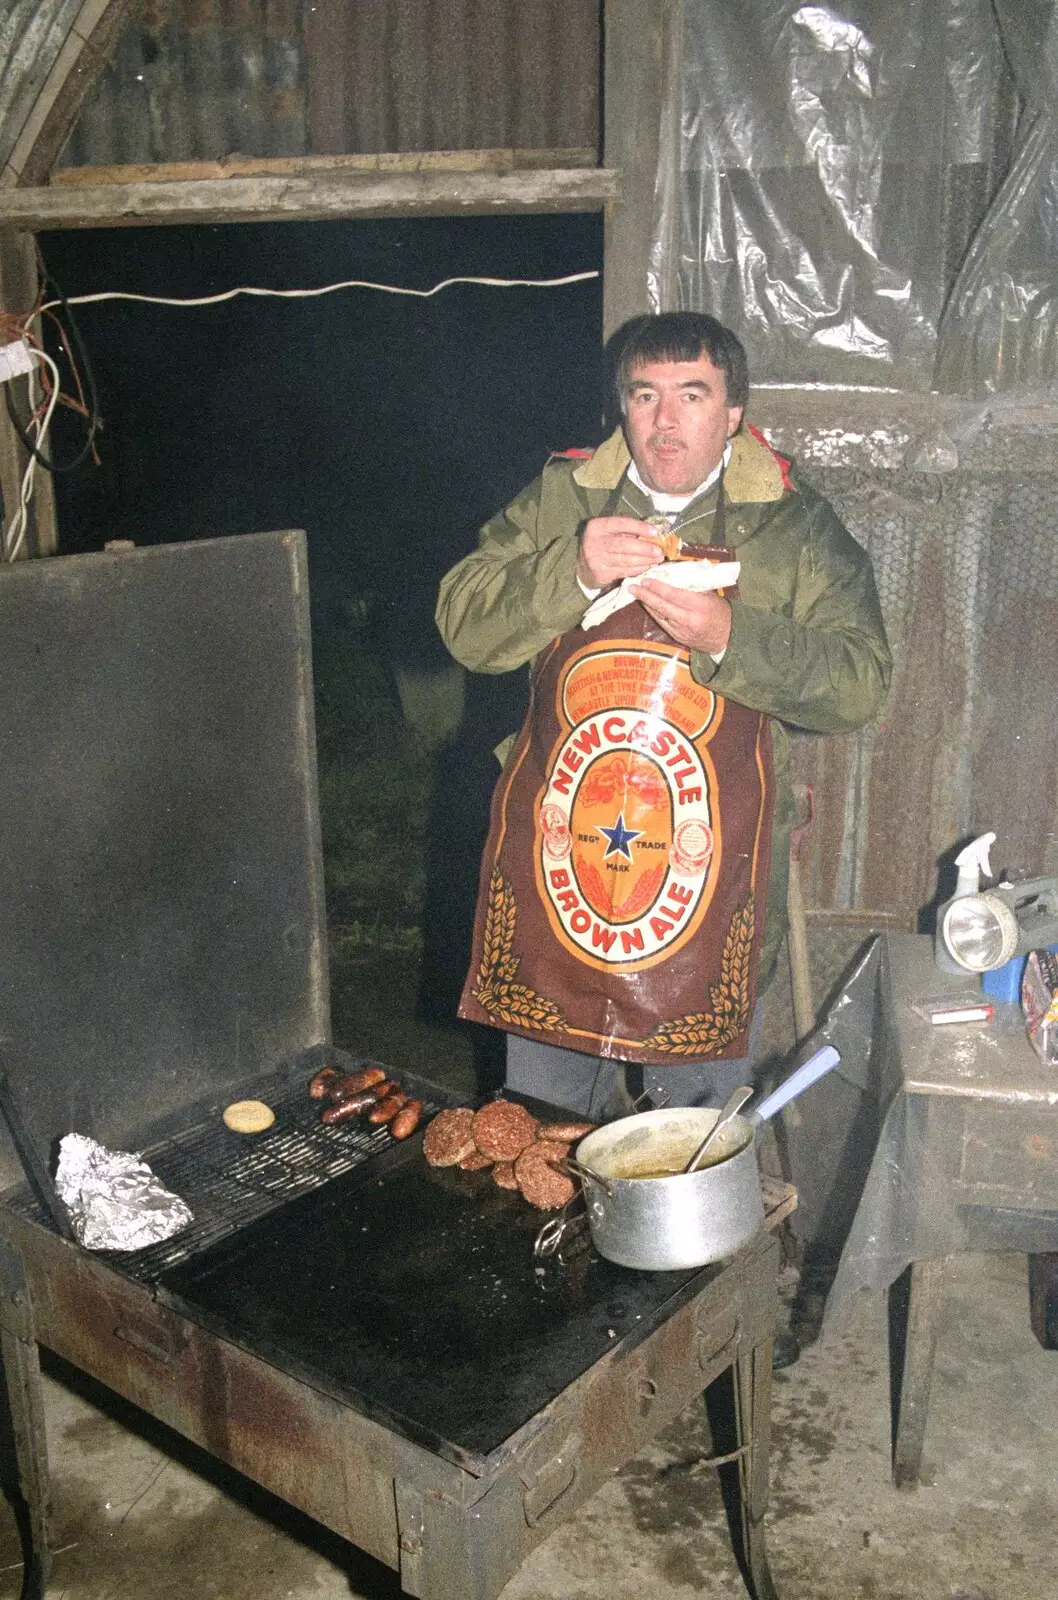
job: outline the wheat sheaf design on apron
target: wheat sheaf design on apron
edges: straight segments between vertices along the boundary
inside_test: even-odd
[[[511,888],[498,872],[493,872],[490,884],[488,904],[484,921],[482,957],[472,995],[495,1023],[510,1027],[526,1026],[549,1033],[565,1025],[562,1013],[554,1003],[522,984],[515,982],[520,963],[513,950],[516,921],[515,897]]]
[[[752,962],[754,923],[753,896],[734,917],[725,940],[720,981],[710,989],[711,1010],[698,1012],[660,1024],[646,1041],[647,1046],[678,1056],[706,1059],[716,1054],[735,1039],[748,1032],[752,1011]]]
[[[460,1007],[461,1016],[579,1050],[649,1063],[742,1054],[753,1008],[760,926],[754,911],[767,873],[771,812],[770,739],[766,717],[724,699],[692,677],[689,652],[670,640],[638,604],[624,608],[588,634],[578,627],[560,638],[535,662],[529,713],[496,789],[482,869],[471,966]]]

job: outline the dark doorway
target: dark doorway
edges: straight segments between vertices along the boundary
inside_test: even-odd
[[[602,269],[602,218],[574,215],[102,230],[41,236],[50,296],[75,303],[60,315],[68,344],[72,314],[89,360],[102,420],[97,457],[56,480],[61,553],[89,552],[116,538],[147,544],[287,527],[305,528],[309,542],[321,797],[331,936],[334,1031],[338,1043],[437,1076],[495,1068],[497,1041],[457,1025],[454,1011],[468,951],[476,870],[496,768],[491,748],[519,723],[524,676],[461,680],[447,659],[431,619],[439,577],[473,543],[477,527],[537,473],[552,450],[598,442],[603,426],[601,277],[556,289],[455,284],[426,299],[354,287],[312,297],[230,299],[195,309],[117,299],[77,305],[79,297],[116,291],[177,300],[221,294],[236,286],[308,290],[355,279],[426,290],[450,277],[550,279]],[[50,443],[59,462],[77,455],[84,421],[60,409]]]

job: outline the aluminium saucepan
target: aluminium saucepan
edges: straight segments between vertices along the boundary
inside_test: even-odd
[[[840,1062],[838,1052],[829,1045],[819,1050],[750,1113],[736,1115],[711,1145],[706,1164],[691,1174],[683,1170],[720,1113],[712,1108],[667,1108],[634,1114],[596,1129],[581,1140],[576,1151],[593,1243],[599,1254],[620,1265],[645,1270],[674,1270],[701,1266],[733,1254],[753,1237],[765,1219],[755,1145],[756,1133],[763,1122]]]

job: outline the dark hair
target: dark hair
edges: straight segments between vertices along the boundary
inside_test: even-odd
[[[623,398],[634,366],[661,361],[696,361],[705,356],[724,374],[727,405],[745,407],[748,400],[749,380],[745,350],[736,335],[714,318],[704,313],[682,311],[641,316],[624,325],[617,335],[614,356],[614,384],[618,406],[623,411]]]

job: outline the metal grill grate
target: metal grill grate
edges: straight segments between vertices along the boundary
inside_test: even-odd
[[[387,1127],[358,1118],[331,1127],[319,1123],[320,1102],[308,1098],[308,1073],[293,1084],[285,1071],[254,1084],[252,1093],[273,1108],[277,1120],[267,1132],[248,1137],[227,1130],[218,1112],[141,1153],[162,1184],[185,1200],[194,1214],[192,1223],[177,1236],[134,1252],[96,1252],[116,1269],[144,1284],[154,1284],[163,1272],[299,1196],[318,1188],[395,1146]],[[407,1093],[423,1100],[423,1123],[446,1105],[461,1103],[461,1095],[403,1072],[399,1078]],[[49,1227],[49,1217],[27,1188],[10,1201],[15,1210]],[[349,1062],[350,1072],[364,1062]]]

